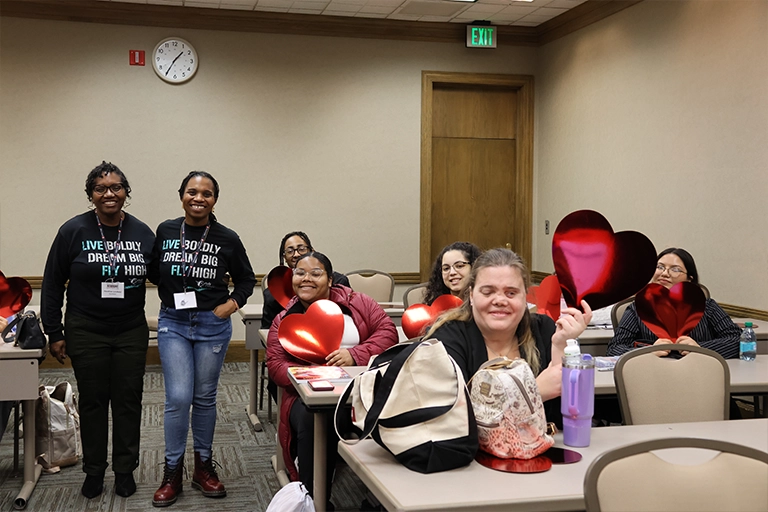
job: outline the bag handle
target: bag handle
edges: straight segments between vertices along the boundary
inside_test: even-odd
[[[7,324],[6,328],[3,330],[1,335],[0,335],[5,343],[11,343],[15,341],[15,337],[8,338],[8,336],[11,331],[13,327],[17,325],[23,316],[21,313],[17,313],[14,318],[11,322]]]
[[[418,347],[424,344],[435,345],[439,340],[430,339],[409,343],[402,343],[397,345],[398,348],[403,347],[391,360],[388,367],[381,380],[372,405],[366,416],[362,435],[356,440],[348,440],[343,438],[338,431],[338,425],[341,412],[349,397],[354,387],[355,380],[350,381],[339,400],[336,407],[334,426],[338,437],[346,444],[353,445],[368,437],[378,423],[380,415],[390,396],[397,377],[407,361]],[[367,371],[383,366],[377,357]],[[384,357],[385,362],[390,357]]]

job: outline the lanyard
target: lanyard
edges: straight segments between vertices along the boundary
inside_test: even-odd
[[[120,223],[119,223],[117,240],[115,241],[114,251],[110,252],[107,248],[107,243],[98,214],[95,210],[94,210],[104,249],[108,256],[110,268],[110,277],[107,281],[111,281],[118,276],[116,275],[117,255],[119,251],[123,221],[123,216],[121,215]]]
[[[182,273],[183,289],[185,292],[187,288],[186,279],[188,272],[191,274],[192,269],[196,263],[200,251],[208,235],[210,227],[210,222],[207,224],[198,246],[187,268],[185,242],[186,239],[185,234],[185,222],[182,220],[180,231],[180,235],[182,259]]]

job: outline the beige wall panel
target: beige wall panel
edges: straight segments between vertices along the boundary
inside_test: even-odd
[[[87,208],[83,187],[86,173],[105,158],[125,170],[133,188],[130,211],[152,226],[183,213],[176,192],[182,178],[191,168],[213,172],[223,189],[215,212],[221,222],[240,233],[256,271],[264,274],[277,264],[277,247],[284,232],[300,229],[309,233],[316,247],[328,253],[340,271],[371,267],[403,272],[418,271],[421,70],[532,74],[536,49],[514,47],[472,52],[460,45],[123,26],[0,18],[0,173],[3,193],[0,199],[0,268],[8,275],[41,275],[50,243],[62,222]],[[188,83],[177,87],[161,81],[150,67],[129,67],[128,50],[146,50],[148,60],[157,41],[172,35],[183,37],[196,47],[200,60],[199,73]]]
[[[544,220],[550,220],[553,229],[567,213],[584,207],[602,212],[617,230],[636,230],[645,233],[659,250],[672,246],[684,247],[694,255],[702,280],[717,301],[768,310],[768,224],[765,220],[768,194],[768,1],[647,1],[541,48],[537,84],[534,243],[534,270],[551,271],[551,235],[544,235]]]

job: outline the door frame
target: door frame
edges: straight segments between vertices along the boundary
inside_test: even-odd
[[[516,75],[422,71],[421,159],[420,252],[420,273],[422,281],[428,280],[431,271],[432,261],[430,253],[432,210],[432,131],[433,89],[436,84],[457,84],[508,88],[517,92],[518,102],[516,114],[516,137],[517,143],[516,160],[516,189],[519,197],[515,204],[515,219],[519,219],[521,226],[525,227],[520,237],[520,246],[515,248],[530,269],[532,262],[533,194],[534,87],[534,77],[530,75]]]

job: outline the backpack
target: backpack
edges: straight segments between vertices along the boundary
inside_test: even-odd
[[[36,429],[35,444],[38,461],[46,472],[54,473],[59,471],[60,467],[70,466],[76,464],[82,455],[82,449],[80,437],[80,419],[72,387],[68,382],[62,382],[55,386],[40,386],[38,399],[36,405],[35,425]]]
[[[550,448],[554,443],[554,439],[546,433],[547,424],[542,400],[532,370],[526,361],[522,359],[496,358],[482,365],[470,382],[470,397],[477,424],[480,449],[497,457],[502,458],[530,459],[539,455]]]

